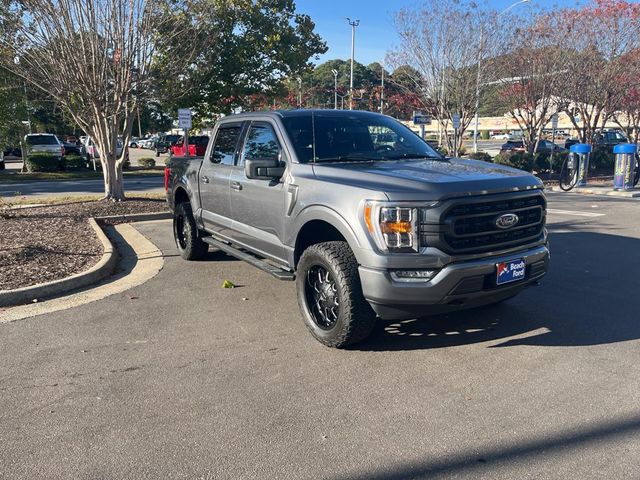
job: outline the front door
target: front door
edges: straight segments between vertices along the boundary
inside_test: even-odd
[[[233,240],[264,256],[285,263],[283,240],[285,197],[284,183],[280,180],[258,179],[247,179],[243,165],[246,158],[253,159],[278,158],[284,161],[280,140],[272,124],[264,121],[252,121],[249,127],[240,154],[238,165],[232,169],[230,178],[231,200],[231,215],[233,219]]]
[[[200,197],[202,209],[202,221],[206,230],[224,233],[231,227],[230,192],[229,178],[236,162],[239,140],[241,135],[242,123],[222,124],[216,132],[213,145],[206,155],[199,172]]]

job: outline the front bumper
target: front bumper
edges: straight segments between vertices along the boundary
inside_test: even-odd
[[[548,270],[549,252],[545,245],[509,254],[450,264],[441,269],[430,282],[418,283],[397,282],[392,279],[388,270],[358,267],[364,296],[378,315],[382,318],[392,320],[408,319],[423,315],[440,313],[490,304],[512,297],[528,286],[542,278]],[[497,263],[513,260],[523,258],[526,264],[526,276],[524,280],[496,287],[495,280]]]

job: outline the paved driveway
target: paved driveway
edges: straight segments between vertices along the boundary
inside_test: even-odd
[[[639,202],[553,194],[551,201],[552,271],[541,287],[533,288],[502,306],[400,323],[381,323],[371,340],[348,351],[324,348],[308,335],[298,313],[293,284],[278,281],[248,265],[212,251],[204,262],[186,263],[177,257],[167,222],[140,224],[139,229],[161,248],[167,258],[163,272],[141,287],[85,306],[0,326],[0,476],[4,478],[183,478],[187,479],[290,478],[380,479],[393,478],[636,478],[640,471],[640,335],[637,276],[640,269]],[[223,279],[233,280],[240,288],[221,289]]]

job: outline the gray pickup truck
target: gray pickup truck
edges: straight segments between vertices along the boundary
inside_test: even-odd
[[[443,157],[409,129],[390,117],[362,111],[301,110],[248,113],[225,117],[217,123],[204,158],[173,158],[164,174],[167,199],[174,214],[173,231],[180,255],[187,260],[202,259],[210,245],[248,262],[282,280],[295,280],[302,317],[314,337],[327,346],[342,347],[362,340],[372,333],[377,318],[397,320],[497,303],[514,296],[546,274],[549,258],[546,228],[546,202],[541,181],[524,171],[484,162]]]

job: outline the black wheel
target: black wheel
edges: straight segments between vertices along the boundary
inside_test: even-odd
[[[208,245],[200,238],[190,204],[185,202],[176,205],[173,218],[173,229],[176,245],[182,258],[188,260],[198,260],[203,258],[206,254],[208,250]]]
[[[130,148],[137,148],[138,146],[135,142],[133,143],[131,143]]]
[[[155,154],[157,158],[158,157],[160,156],[160,152],[156,150]]]
[[[376,315],[363,296],[358,271],[358,264],[348,244],[342,240],[313,245],[304,251],[298,265],[296,280],[298,302],[306,325],[316,339],[327,346],[339,348],[361,341],[370,335],[375,325]]]
[[[569,191],[574,188],[578,181],[578,169],[573,166],[578,161],[574,160],[573,161],[570,157],[565,159],[562,165],[560,172],[559,187],[564,191]]]

